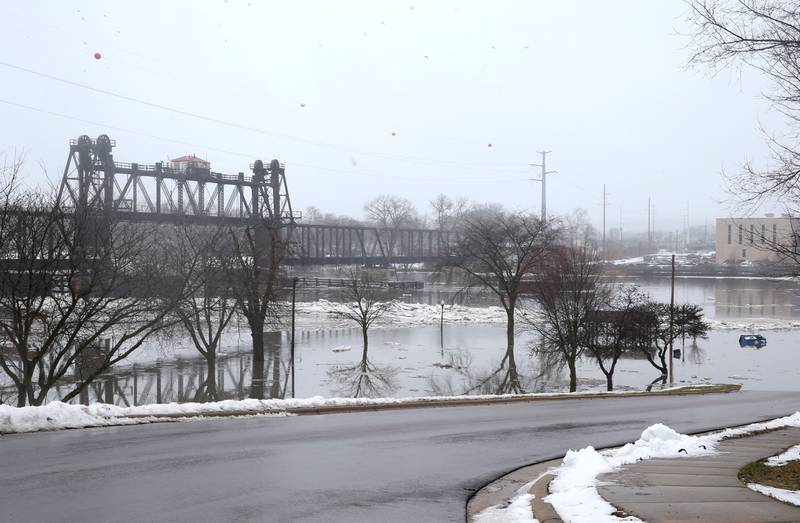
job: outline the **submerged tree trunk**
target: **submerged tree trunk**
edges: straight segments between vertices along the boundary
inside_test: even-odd
[[[209,347],[209,348],[205,355],[207,374],[206,379],[202,387],[198,391],[197,397],[199,401],[216,401],[220,398],[217,397],[216,368],[216,347]]]
[[[265,359],[264,352],[264,327],[263,322],[259,321],[255,318],[247,317],[251,331],[253,352],[253,359],[254,363],[259,361],[262,365],[262,373],[263,371],[263,363]]]
[[[264,399],[264,366],[263,353],[260,361],[256,359],[254,353],[252,371],[250,392],[249,397],[255,399]],[[263,343],[262,345],[262,351],[263,349]]]
[[[363,346],[362,357],[362,362],[366,363],[367,359],[368,349],[368,329],[362,327]]]
[[[659,382],[661,382],[662,385],[666,385],[667,378],[667,374],[663,374],[657,378],[650,383],[647,387],[646,390],[648,392],[652,391],[653,386]]]
[[[512,306],[507,309],[507,351],[513,355],[513,353],[515,342],[515,326],[514,307]]]
[[[497,391],[500,393],[515,393],[519,394],[524,393],[516,365],[514,352],[512,347],[507,353],[508,371],[507,375],[508,379],[506,390]]]
[[[568,365],[570,376],[570,387],[569,392],[575,392],[577,389],[577,377],[576,362],[574,358],[568,358]]]

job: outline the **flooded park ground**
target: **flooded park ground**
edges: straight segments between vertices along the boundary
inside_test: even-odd
[[[564,369],[549,368],[530,350],[538,342],[534,333],[519,332],[515,352],[516,370],[504,365],[505,343],[504,316],[490,295],[480,293],[462,297],[456,288],[428,285],[424,290],[396,297],[404,304],[401,312],[371,329],[368,358],[363,360],[361,333],[356,326],[326,313],[326,291],[317,290],[300,293],[297,319],[294,396],[409,396],[506,392],[509,378],[516,380],[526,392],[566,391],[568,384]],[[729,278],[679,278],[676,282],[676,303],[699,303],[713,327],[707,339],[676,341],[675,348],[682,351],[674,361],[676,383],[741,383],[745,389],[800,390],[800,343],[800,284],[789,280]],[[92,384],[79,400],[83,402],[99,401],[123,405],[228,399],[292,397],[289,329],[269,334],[264,365],[253,365],[248,328],[233,324],[227,335],[212,378],[203,359],[186,340],[171,339],[140,350],[130,362],[116,367]],[[642,390],[660,374],[643,358],[623,358],[617,366],[614,387],[620,390]],[[604,390],[606,381],[593,360],[584,359],[579,363],[579,390]],[[669,280],[661,279],[622,281],[637,284],[657,300],[669,301]],[[739,347],[739,334],[758,333],[766,335],[769,344],[761,349]],[[444,324],[438,322],[441,301],[446,302]],[[461,307],[449,307],[455,301],[462,303]]]

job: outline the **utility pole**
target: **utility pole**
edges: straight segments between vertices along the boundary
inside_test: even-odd
[[[541,178],[531,178],[530,181],[537,181],[542,183],[541,200],[541,220],[545,222],[547,218],[546,199],[546,180],[547,174],[554,174],[558,171],[547,171],[546,166],[546,155],[552,151],[537,151],[542,157],[542,164],[528,164],[533,167],[541,167]]]
[[[655,231],[656,231],[655,210],[655,205],[653,205],[652,210],[652,230],[653,240],[657,247],[657,237]]]
[[[602,231],[602,242],[603,260],[607,262],[606,241],[606,206],[607,199],[606,186],[607,185],[603,184],[603,208]]]
[[[691,242],[691,235],[690,216],[690,212],[689,203],[687,200],[686,205],[686,212],[685,216],[686,224],[686,231],[685,238],[686,244],[686,250],[688,253]]]
[[[442,355],[444,355],[443,344],[443,320],[445,303],[443,299],[442,299],[440,303],[441,307],[440,326],[440,347],[442,351]]]
[[[653,252],[653,233],[650,227],[650,198],[648,195],[647,200],[647,252],[649,253]]]

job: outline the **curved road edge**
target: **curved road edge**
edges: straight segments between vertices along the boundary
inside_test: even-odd
[[[562,521],[553,507],[542,499],[547,495],[550,481],[554,478],[547,471],[560,465],[565,454],[547,459],[525,464],[510,470],[485,484],[470,495],[465,506],[465,519],[466,523],[472,523],[477,514],[489,507],[506,503],[524,487],[528,487],[528,492],[535,495],[531,502],[533,517],[542,523],[561,523]],[[690,432],[689,435],[700,435],[723,430],[732,427],[716,426],[701,430]],[[632,442],[628,440],[595,449],[601,451],[618,448]],[[772,415],[739,425],[735,428],[757,423],[764,423],[775,419]],[[794,413],[786,413],[787,417]]]

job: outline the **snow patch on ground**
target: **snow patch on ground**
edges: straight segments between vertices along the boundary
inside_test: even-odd
[[[768,458],[765,464],[768,466],[777,467],[786,465],[792,461],[796,461],[800,460],[800,444],[790,448],[781,454]]]
[[[592,447],[567,452],[561,466],[550,471],[555,477],[550,485],[550,495],[543,499],[552,505],[561,518],[572,523],[634,522],[641,520],[631,517],[622,518],[612,515],[616,509],[602,498],[597,491],[597,477],[601,474],[612,472],[624,466],[644,459],[661,458],[677,458],[715,454],[716,445],[724,439],[756,432],[787,427],[800,427],[800,411],[791,416],[699,436],[683,435],[662,424],[653,425],[644,430],[639,440],[619,448],[598,452]]]
[[[487,508],[475,515],[474,520],[477,523],[539,523],[539,521],[533,517],[531,506],[531,502],[534,496],[528,492],[520,494],[513,498],[508,506],[493,506]]]
[[[531,503],[535,496],[529,492],[533,485],[548,473],[543,473],[518,489],[513,497],[506,503],[488,507],[474,516],[475,523],[540,523],[533,515]]]
[[[800,506],[800,491],[794,491],[767,486],[754,483],[748,483],[747,487],[755,491],[781,501],[795,505]]]
[[[592,446],[576,451],[569,451],[565,457],[562,465],[553,472],[556,477],[550,484],[550,494],[545,500],[553,506],[563,520],[575,523],[589,523],[631,521],[640,521],[629,517],[624,519],[611,515],[616,509],[601,497],[597,490],[597,476],[616,470],[624,465],[647,459],[658,457],[696,456],[714,453],[712,441],[703,436],[690,436],[681,434],[662,424],[657,424],[647,428],[636,442],[608,451],[598,452]]]
[[[128,425],[150,423],[154,419],[142,418],[126,418],[122,408],[106,404],[72,405],[56,401],[43,406],[17,408],[4,405],[0,405],[0,434],[88,427],[94,427],[116,425]]]
[[[284,416],[296,410],[368,406],[376,407],[409,404],[446,404],[453,401],[466,402],[477,402],[508,399],[522,400],[556,396],[569,398],[568,392],[491,395],[429,396],[394,398],[328,398],[320,396],[292,399],[263,399],[228,400],[204,403],[175,403],[122,407],[100,403],[77,405],[55,401],[44,406],[24,407],[0,406],[0,434],[29,432],[75,428],[148,423],[156,421],[170,421],[179,417],[193,417],[223,415],[277,415]],[[593,392],[591,396],[610,396],[630,393],[629,391]],[[665,391],[682,389],[676,387]]]

